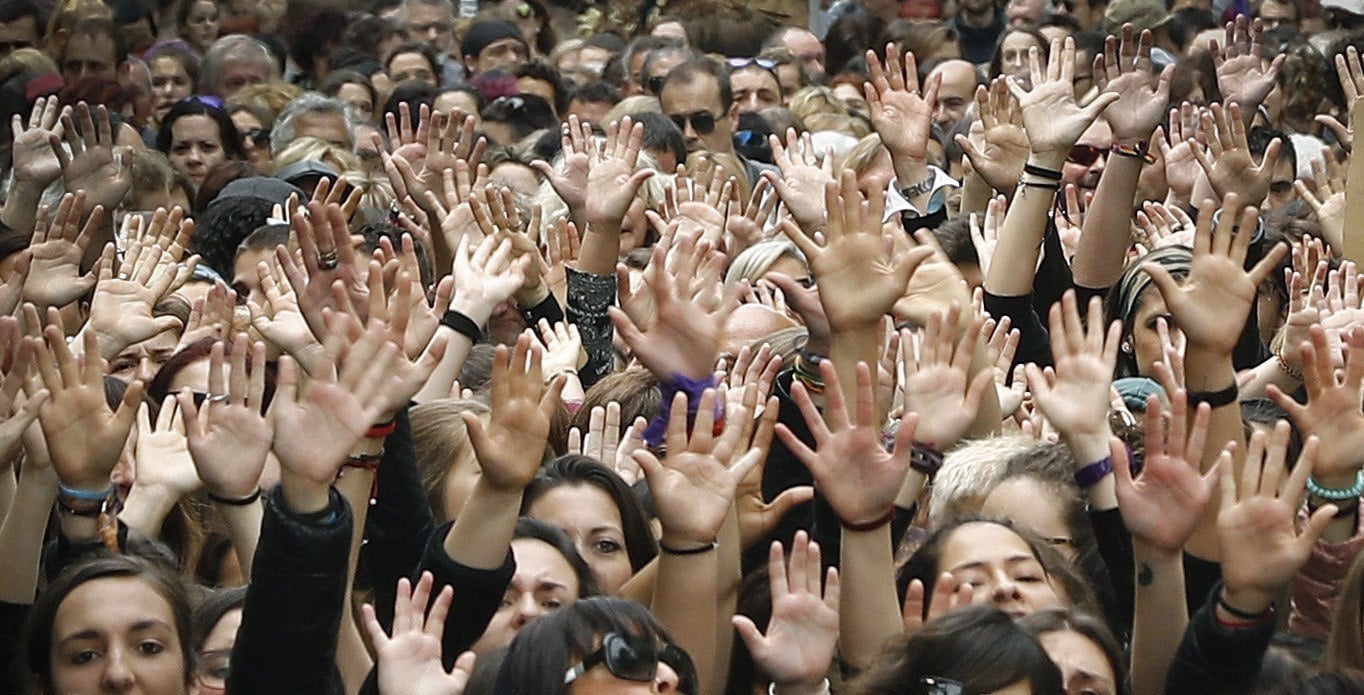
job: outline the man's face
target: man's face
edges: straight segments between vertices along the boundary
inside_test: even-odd
[[[472,74],[476,75],[497,69],[502,69],[508,71],[527,59],[528,55],[526,45],[520,40],[516,38],[505,38],[493,42],[484,48],[470,66]]]
[[[577,99],[572,99],[568,105],[568,115],[576,115],[580,121],[596,125],[605,123],[606,117],[612,107],[609,102],[590,102]]]
[[[1258,16],[1262,20],[1265,29],[1271,29],[1281,26],[1297,27],[1298,23],[1296,8],[1290,3],[1281,3],[1274,0],[1266,0],[1262,4]]]
[[[411,3],[408,11],[407,28],[412,38],[430,43],[440,55],[448,55],[453,42],[454,17],[452,12],[444,6],[421,3]]]
[[[941,82],[934,119],[945,132],[950,132],[965,115],[973,99],[976,85],[976,77],[974,67],[965,61],[953,60],[940,64],[929,75],[930,80],[935,75],[941,75]]]
[[[1044,9],[1043,0],[1009,0],[1006,6],[1006,13],[1008,26],[1035,24],[1041,20]]]
[[[673,120],[683,132],[689,153],[700,151],[728,153],[733,151],[733,114],[720,103],[719,88],[715,78],[709,75],[698,75],[687,83],[674,79],[665,86],[660,96],[662,111]]]
[[[349,150],[352,146],[351,134],[342,115],[334,112],[311,112],[300,114],[294,121],[295,133],[296,137],[310,136],[319,138],[333,145]]]
[[[412,80],[416,80],[424,82],[434,87],[438,85],[436,72],[424,55],[420,53],[399,53],[390,60],[387,73],[394,84]]]
[[[116,70],[119,60],[113,40],[106,36],[93,34],[78,34],[71,37],[67,44],[61,65],[62,77],[69,84],[82,77],[93,76],[116,79]]]
[[[517,79],[517,88],[519,93],[532,95],[541,97],[549,104],[551,108],[555,108],[556,100],[556,95],[554,86],[549,82],[533,77],[522,77]]]
[[[150,73],[146,64],[141,61],[131,61],[120,71],[119,80],[120,84],[129,95],[129,105],[125,110],[125,117],[136,128],[141,129],[147,124],[153,113],[154,99]]]
[[[1272,175],[1270,189],[1263,206],[1269,210],[1276,211],[1281,210],[1297,198],[1293,184],[1295,177],[1294,162],[1289,158],[1281,156],[1274,169]]]
[[[793,63],[784,63],[777,66],[776,71],[781,88],[783,106],[789,106],[791,98],[803,87],[803,80],[800,66]]]
[[[1096,188],[1105,166],[1108,154],[1113,144],[1112,131],[1104,118],[1098,118],[1080,137],[1063,166],[1063,183],[1074,183],[1082,190],[1092,191]]]
[[[646,94],[658,96],[657,91],[661,86],[668,73],[675,67],[686,61],[682,54],[674,52],[668,52],[650,61],[647,67],[647,73],[644,77],[643,87]]]
[[[226,98],[242,88],[249,85],[267,82],[268,77],[266,69],[261,65],[253,61],[230,61],[225,63],[218,83],[215,87],[217,95]]]
[[[6,57],[15,50],[22,48],[33,48],[38,46],[40,37],[37,30],[35,18],[29,16],[24,16],[9,22],[0,22],[0,58]]]
[[[731,73],[731,83],[734,101],[738,104],[740,113],[761,111],[763,109],[782,105],[782,93],[780,84],[771,72],[756,66],[750,66]]]
[[[812,32],[803,29],[787,31],[783,38],[783,44],[795,56],[796,60],[814,75],[823,75],[825,71],[825,48]]]

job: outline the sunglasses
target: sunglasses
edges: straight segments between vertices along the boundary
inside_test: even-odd
[[[248,142],[256,147],[263,147],[268,145],[271,134],[270,129],[256,128],[252,128],[244,132],[240,133],[243,140],[244,144]]]
[[[962,695],[965,687],[962,683],[954,680],[935,676],[928,676],[920,679],[919,684],[925,687],[924,692],[928,695]]]
[[[1095,163],[1099,157],[1106,153],[1105,149],[1089,145],[1083,145],[1077,144],[1072,147],[1067,157],[1068,162],[1087,167]]]
[[[689,114],[670,115],[669,117],[678,128],[685,133],[688,122],[699,135],[708,135],[715,131],[717,116],[705,111],[699,111]]]
[[[765,70],[771,71],[775,70],[777,63],[772,60],[757,58],[751,58],[733,57],[726,60],[728,67],[732,70],[738,70],[749,66],[754,65]]]
[[[565,673],[564,685],[569,685],[597,665],[604,663],[611,674],[620,679],[637,682],[651,682],[656,678],[658,662],[665,663],[679,675],[679,691],[691,695],[698,694],[699,685],[695,668],[689,656],[682,649],[667,643],[661,650],[656,647],[653,638],[626,633],[612,632],[604,636],[601,647]]]

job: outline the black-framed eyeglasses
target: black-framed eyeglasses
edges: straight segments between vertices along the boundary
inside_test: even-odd
[[[1067,161],[1082,166],[1088,167],[1095,163],[1099,157],[1105,154],[1105,149],[1090,145],[1075,144],[1071,149],[1067,157]]]
[[[196,675],[201,687],[221,689],[225,687],[227,678],[230,672],[230,665],[231,649],[204,652],[200,654],[196,666]]]
[[[666,664],[679,675],[679,691],[691,695],[697,695],[699,685],[694,665],[686,652],[674,645],[668,643],[661,649],[656,648],[653,638],[626,633],[610,632],[603,637],[601,647],[584,658],[582,662],[567,670],[564,679],[564,685],[570,684],[599,664],[605,664],[610,673],[617,678],[638,682],[651,682],[656,678],[659,661]]]
[[[679,129],[685,133],[688,122],[699,135],[707,135],[713,133],[716,127],[717,117],[707,111],[699,111],[688,114],[669,115],[669,117]]]

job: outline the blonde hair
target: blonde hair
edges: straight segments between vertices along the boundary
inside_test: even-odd
[[[957,518],[978,513],[988,494],[1003,474],[1007,460],[1014,455],[1034,447],[1038,443],[1034,439],[1020,435],[996,437],[969,441],[946,454],[941,468],[935,477],[929,502],[929,529],[936,529]]]
[[[611,108],[605,116],[603,125],[619,120],[626,116],[633,116],[644,112],[662,113],[660,101],[656,97],[645,95],[635,95],[624,99]]]
[[[113,19],[113,13],[110,7],[100,0],[64,0],[53,9],[45,35],[50,38],[47,47],[48,54],[55,62],[63,53],[71,32],[80,21],[91,18]]]
[[[318,161],[338,172],[361,171],[363,168],[359,157],[348,149],[339,147],[319,138],[304,135],[293,140],[271,159],[275,173],[292,164],[303,161]]]
[[[784,239],[772,239],[755,244],[746,249],[734,258],[725,276],[725,284],[727,288],[743,280],[755,282],[763,277],[778,260],[789,257],[806,264],[806,259],[794,242]]]
[[[412,442],[423,488],[432,511],[440,524],[450,519],[444,507],[444,484],[455,462],[466,457],[474,457],[474,451],[461,415],[465,411],[482,416],[490,412],[489,407],[477,401],[452,398],[445,398],[425,402],[412,408],[409,412]]]
[[[259,108],[269,112],[273,121],[292,101],[303,94],[304,90],[296,85],[275,81],[248,85],[242,87],[226,100],[225,106],[229,108],[240,105]]]
[[[0,60],[0,74],[7,78],[20,73],[31,73],[40,75],[56,73],[60,70],[54,60],[45,53],[35,48],[21,48],[15,50],[2,60]]]
[[[843,161],[843,166],[854,171],[859,177],[869,169],[878,156],[884,149],[879,135],[874,132],[861,138],[855,146],[848,152]]]
[[[390,180],[383,171],[368,169],[359,168],[341,171],[341,175],[348,183],[358,188],[362,191],[360,202],[360,207],[382,210],[388,210],[396,198],[396,194]]]
[[[850,115],[848,109],[834,94],[831,88],[821,86],[811,86],[799,90],[792,98],[788,108],[803,122],[815,114],[820,113],[839,115]]]
[[[1364,554],[1359,554],[1352,563],[1344,580],[1340,585],[1338,599],[1325,649],[1322,666],[1328,669],[1364,669]]]

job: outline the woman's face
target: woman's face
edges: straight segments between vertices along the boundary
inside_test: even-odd
[[[443,113],[452,114],[457,110],[466,116],[474,116],[476,126],[479,121],[478,103],[473,96],[463,91],[452,91],[439,94],[433,103],[432,110]]]
[[[988,518],[1006,519],[1033,532],[1054,545],[1069,560],[1074,561],[1077,553],[1072,535],[1066,523],[1062,505],[1053,492],[1033,478],[1018,476],[1004,481],[996,486],[987,497],[981,509],[981,515]]]
[[[199,652],[199,673],[200,695],[222,695],[225,691],[225,682],[230,664],[230,656],[241,621],[242,611],[239,607],[225,612],[207,636]]]
[[[613,675],[605,663],[598,663],[578,677],[571,683],[567,691],[571,695],[647,695],[679,692],[678,688],[680,679],[675,670],[667,664],[659,660],[654,679],[646,682],[627,680]]]
[[[268,134],[265,134],[263,141],[259,143],[249,135],[254,131],[264,132],[264,124],[254,115],[248,111],[240,110],[231,114],[231,119],[240,138],[250,161],[259,171],[270,171],[271,155],[268,140]]]
[[[197,186],[201,186],[209,168],[227,158],[216,121],[206,115],[189,115],[176,119],[172,125],[172,135],[170,149],[167,155],[172,167],[186,176]]]
[[[1011,76],[1026,83],[1030,82],[1030,76],[1029,49],[1035,47],[1040,50],[1042,48],[1034,37],[1022,32],[1012,32],[1005,37],[1000,46],[1002,75]]]
[[[499,608],[484,633],[471,648],[477,654],[482,655],[490,651],[510,644],[520,629],[534,620],[552,611],[575,602],[579,594],[579,583],[575,573],[565,557],[554,547],[540,540],[524,538],[513,540],[511,547],[517,568]]]
[[[1163,297],[1155,286],[1151,284],[1138,297],[1138,307],[1130,324],[1132,332],[1122,349],[1132,349],[1138,368],[1138,376],[1154,376],[1154,362],[1165,361],[1157,327],[1158,321],[1164,318],[1173,333],[1176,329],[1173,318],[1167,308]]]
[[[370,91],[361,85],[352,83],[342,84],[338,90],[337,97],[351,106],[357,119],[367,123],[373,120],[374,103]]]
[[[107,577],[89,581],[76,588],[63,600],[56,613],[52,628],[52,651],[50,658],[54,691],[66,695],[138,692],[148,695],[182,695],[189,692],[189,681],[172,606],[145,581],[135,577]]]
[[[207,0],[197,0],[186,15],[186,27],[179,27],[179,33],[184,40],[201,52],[217,39],[219,34],[219,12],[216,4]]]
[[[1117,691],[1117,677],[1102,649],[1086,636],[1069,629],[1041,634],[1038,639],[1048,655],[1062,673],[1066,695],[1114,695]]]
[[[573,540],[581,556],[585,559],[604,594],[614,594],[634,574],[626,548],[621,514],[613,499],[604,491],[594,486],[585,484],[558,485],[542,495],[529,507],[527,515],[563,529]]]
[[[193,90],[193,85],[189,75],[180,61],[173,57],[163,56],[153,59],[150,65],[156,121],[160,121],[174,103],[189,96]]]
[[[1063,606],[1063,601],[1026,541],[1011,529],[996,523],[976,522],[962,525],[953,532],[943,546],[938,572],[949,572],[960,582],[974,587],[973,604],[992,605],[1016,618],[1026,616],[1041,610]]]
[[[891,180],[895,177],[894,170],[889,152],[883,147],[879,147],[876,154],[862,173],[858,174],[858,186],[864,195],[870,195],[873,190],[879,193],[884,191]]]
[[[772,263],[767,272],[768,273],[780,273],[797,280],[804,278],[809,277],[810,273],[807,264],[800,259],[796,257],[788,255],[784,255]]]

